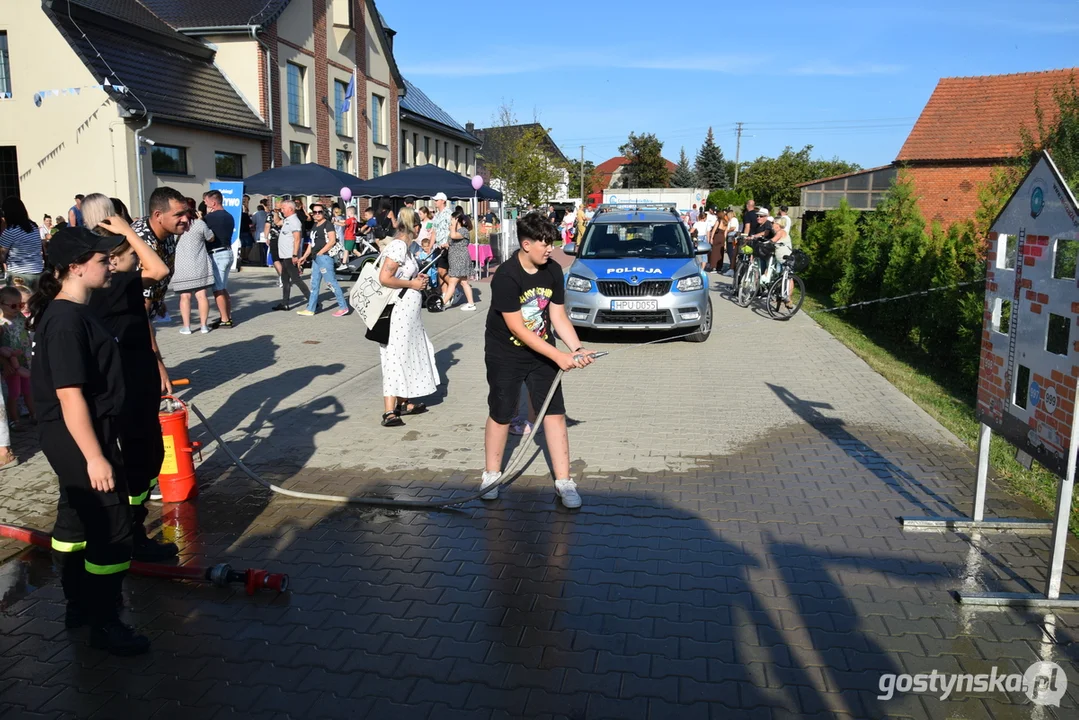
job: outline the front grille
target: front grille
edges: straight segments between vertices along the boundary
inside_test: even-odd
[[[659,280],[645,281],[637,285],[632,285],[625,281],[617,280],[599,280],[598,284],[599,290],[602,295],[610,297],[657,297],[665,295],[670,292],[671,280]]]
[[[601,310],[596,313],[596,324],[607,324],[624,325],[631,324],[638,325],[661,324],[668,324],[672,322],[670,311],[624,312]]]

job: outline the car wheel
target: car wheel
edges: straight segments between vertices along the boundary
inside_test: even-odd
[[[712,302],[709,298],[704,316],[701,323],[692,334],[685,338],[690,342],[701,343],[707,341],[712,329]]]

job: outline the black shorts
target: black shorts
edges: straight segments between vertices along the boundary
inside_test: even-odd
[[[530,354],[522,359],[495,357],[489,354],[485,355],[487,378],[489,389],[488,401],[490,417],[498,424],[509,424],[518,413],[521,383],[526,386],[534,412],[539,412],[558,372],[558,368],[551,360]],[[547,408],[547,415],[565,415],[565,407],[561,383]]]
[[[444,269],[448,271],[449,267],[448,254],[448,249],[440,256],[436,263],[436,267],[439,268]]]

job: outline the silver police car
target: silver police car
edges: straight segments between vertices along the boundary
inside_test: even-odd
[[[566,274],[565,306],[573,326],[590,329],[647,330],[677,330],[690,333],[688,340],[702,342],[708,338],[712,325],[712,308],[707,275],[696,257],[710,252],[708,243],[702,242],[695,245],[673,206],[617,206],[603,205],[589,224],[580,243],[567,245],[562,250],[576,259]]]

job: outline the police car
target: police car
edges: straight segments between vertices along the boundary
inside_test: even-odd
[[[712,325],[712,306],[708,290],[708,278],[697,258],[711,251],[707,242],[694,243],[672,204],[602,205],[586,229],[581,243],[565,245],[563,252],[576,258],[566,274],[565,304],[570,320],[576,327],[600,330],[673,330],[693,333],[687,338],[697,343],[708,339]]]

